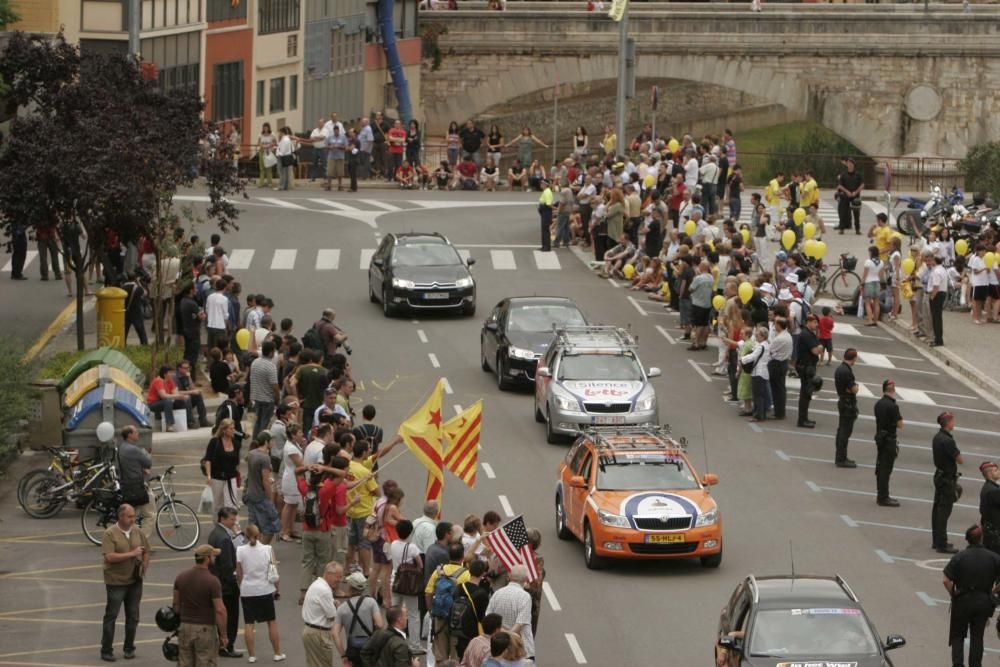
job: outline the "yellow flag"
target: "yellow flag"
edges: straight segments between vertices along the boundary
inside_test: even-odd
[[[624,14],[628,4],[628,0],[612,0],[608,13],[609,18],[616,22],[620,22],[624,16]]]
[[[443,486],[443,469],[442,420],[441,411],[443,395],[443,383],[440,379],[426,402],[400,425],[398,432],[409,449],[427,469],[429,474],[428,495],[433,491],[439,492],[440,489],[430,489],[431,485]]]
[[[444,465],[454,474],[471,488],[474,488],[478,464],[478,449],[480,437],[482,410],[482,400],[478,400],[475,404],[441,426],[449,446],[444,457]]]

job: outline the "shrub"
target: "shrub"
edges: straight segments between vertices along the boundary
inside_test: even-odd
[[[25,349],[17,345],[0,346],[0,470],[5,469],[11,460],[19,452],[12,436],[24,430],[23,422],[29,418],[32,401],[37,396],[35,392],[29,390],[26,384],[26,379],[31,377],[33,369],[31,364],[21,361]]]
[[[981,144],[972,148],[964,159],[959,162],[959,171],[965,174],[966,189],[973,192],[991,194],[995,197],[1000,194],[1000,142]]]

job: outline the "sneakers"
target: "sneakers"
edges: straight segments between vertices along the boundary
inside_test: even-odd
[[[286,660],[286,655],[284,654],[275,654],[273,658],[274,662],[281,662]]]
[[[248,658],[248,662],[252,664],[257,662],[257,658],[255,656],[251,656],[249,657]]]

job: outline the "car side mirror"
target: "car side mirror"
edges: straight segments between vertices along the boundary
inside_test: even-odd
[[[551,378],[551,371],[546,367],[540,367],[536,369],[536,374],[541,377],[547,378]]]
[[[494,321],[489,321],[485,323],[485,329],[486,329],[492,332],[498,332],[498,324]]]
[[[738,651],[740,649],[737,637],[730,635],[721,636],[718,642],[719,646],[730,651]]]
[[[889,635],[886,640],[885,645],[885,650],[891,650],[902,647],[906,645],[906,641],[904,637],[900,635]]]
[[[380,258],[374,258],[373,257],[372,262],[373,265],[381,268],[384,264],[383,260]]]
[[[661,376],[662,372],[659,367],[650,367],[647,372],[647,377],[652,378]]]
[[[718,475],[710,473],[705,473],[702,479],[702,484],[705,486],[711,486],[719,484],[719,479]]]
[[[575,475],[570,478],[569,483],[570,487],[575,488],[584,489],[588,488],[587,484],[583,477],[578,475]]]
[[[466,263],[468,266],[472,266],[476,263],[476,259],[475,258],[470,256],[466,259]]]

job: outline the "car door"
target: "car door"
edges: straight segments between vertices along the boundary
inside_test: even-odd
[[[370,287],[373,293],[380,299],[383,297],[383,288],[385,271],[388,267],[390,250],[392,246],[392,236],[386,236],[372,257],[372,260],[369,267],[369,277]],[[378,266],[379,262],[383,266]]]
[[[549,371],[549,377],[543,377],[541,373],[536,372],[536,380],[535,384],[536,390],[536,405],[542,410],[544,415],[545,409],[544,407],[547,400],[547,395],[548,385],[551,381],[555,371],[554,367],[558,356],[558,347],[552,344],[540,362],[539,367],[546,367]]]
[[[586,502],[590,492],[590,480],[592,476],[591,472],[593,465],[593,453],[589,445],[581,445],[580,454],[574,461],[575,465],[571,466],[571,476],[581,476],[587,484],[587,488],[576,488],[571,486],[568,491],[569,503],[567,510],[568,524],[576,535],[582,539],[583,531],[583,523],[586,513]]]
[[[499,328],[500,316],[504,309],[505,301],[500,301],[493,309],[484,324],[482,345],[483,349],[483,355],[489,364],[495,365],[496,354],[498,346]],[[489,328],[491,325],[496,328],[492,330]]]

